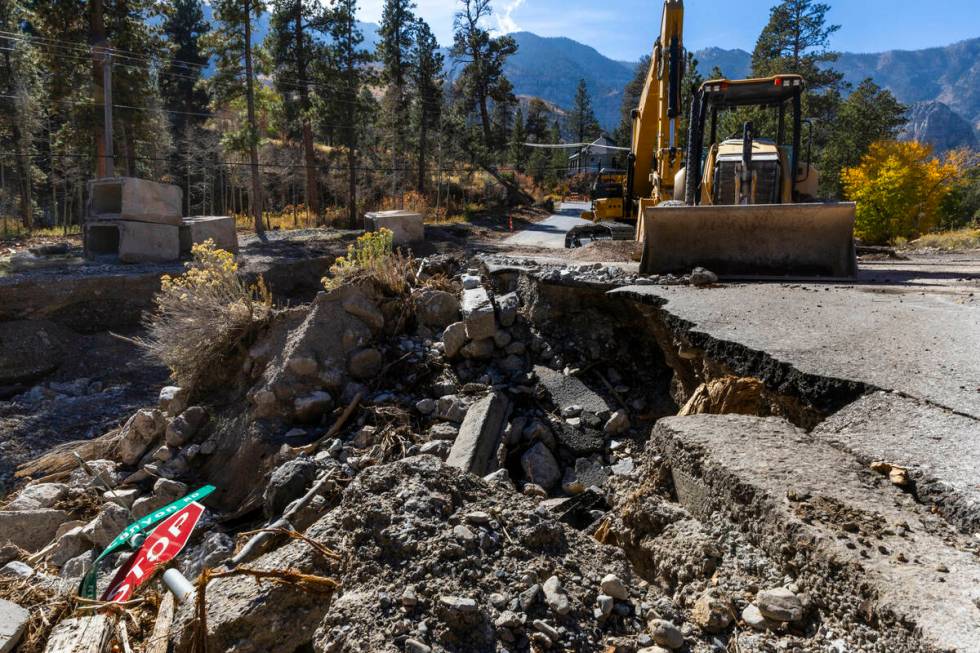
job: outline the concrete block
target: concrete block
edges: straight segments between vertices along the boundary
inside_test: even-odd
[[[29,611],[15,603],[0,598],[0,653],[8,653],[15,649],[25,630],[30,618]]]
[[[61,510],[48,509],[38,510],[8,511],[0,511],[0,541],[5,539],[29,552],[35,552],[48,544],[55,536],[60,525],[67,521],[69,517],[67,513]]]
[[[95,221],[114,220],[127,220],[179,226],[181,222],[182,210],[182,189],[177,186],[130,177],[114,177],[93,180],[89,181],[89,198],[87,220]]]
[[[495,312],[494,307],[486,290],[481,286],[476,288],[464,289],[462,299],[462,311],[467,337],[472,340],[477,340],[494,337],[497,330]]]
[[[89,222],[85,223],[85,254],[90,257],[108,254],[116,254],[121,262],[128,263],[166,262],[179,260],[180,250],[179,227],[172,225],[123,220]]]
[[[492,464],[501,434],[504,428],[509,410],[509,402],[504,395],[494,392],[474,403],[467,411],[446,462],[450,465],[463,471],[482,476],[492,471]]]
[[[393,210],[367,213],[364,220],[364,227],[366,231],[375,231],[385,227],[393,232],[393,241],[396,246],[424,240],[423,216],[421,214],[403,210]]]
[[[229,216],[196,216],[184,218],[179,230],[180,244],[180,253],[189,254],[193,245],[203,243],[210,238],[218,248],[234,253],[238,253],[238,241],[234,218]]]

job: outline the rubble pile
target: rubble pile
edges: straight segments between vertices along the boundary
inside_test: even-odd
[[[218,488],[203,501],[209,509],[173,566],[197,584],[196,595],[169,612],[161,605],[152,636],[169,640],[175,653],[194,650],[251,652],[440,651],[593,651],[655,653],[670,651],[874,650],[878,633],[871,624],[849,632],[849,621],[829,618],[790,571],[731,518],[696,515],[676,501],[680,492],[657,448],[643,449],[654,422],[681,409],[671,392],[672,374],[652,337],[640,335],[636,318],[586,295],[526,287],[517,276],[489,274],[439,255],[420,262],[415,289],[396,297],[368,284],[349,284],[320,294],[308,305],[280,310],[253,342],[228,356],[227,384],[205,396],[173,385],[162,388],[157,405],[139,409],[123,425],[94,441],[57,450],[22,470],[36,478],[0,508],[0,598],[15,602],[14,584],[29,581],[61,599],[72,596],[100,553],[134,520],[153,514],[206,482]],[[41,601],[27,605],[34,643],[72,611],[41,614]],[[97,589],[104,591],[126,556],[116,550],[97,565]],[[570,273],[592,284],[619,275],[605,267],[581,266]],[[125,635],[108,621],[106,637],[118,645]],[[128,634],[136,644],[150,640],[148,626]],[[0,603],[0,608],[24,622],[24,614]]]

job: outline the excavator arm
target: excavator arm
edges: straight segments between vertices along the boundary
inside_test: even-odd
[[[682,151],[676,146],[682,107],[682,80],[685,67],[683,43],[683,0],[664,0],[660,33],[654,45],[650,66],[638,106],[633,112],[631,152],[628,156],[626,211],[631,210],[633,201],[640,198],[646,198],[655,204],[672,197],[674,178],[682,166]]]

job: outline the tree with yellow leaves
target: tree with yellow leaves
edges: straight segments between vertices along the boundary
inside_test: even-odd
[[[883,244],[898,238],[914,238],[931,230],[938,222],[940,204],[951,191],[963,169],[959,154],[955,152],[943,158],[934,156],[931,145],[915,142],[880,141],[873,144],[857,166],[843,169],[842,179],[846,196],[857,203],[855,235],[869,244]]]

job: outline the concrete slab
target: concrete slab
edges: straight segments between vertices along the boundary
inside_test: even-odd
[[[819,608],[856,621],[875,623],[883,638],[876,643],[882,650],[977,651],[980,640],[980,564],[971,550],[977,546],[907,494],[847,454],[780,419],[743,416],[702,415],[661,419],[653,429],[647,455],[663,455],[672,475],[677,496],[686,508],[703,520],[723,517],[739,526],[744,536],[767,553],[776,563],[793,572],[794,580]]]
[[[194,216],[183,219],[179,232],[180,242],[180,253],[189,254],[194,244],[199,244],[211,239],[218,248],[234,253],[238,252],[239,246],[234,218],[229,216]]]
[[[494,392],[481,399],[469,407],[446,461],[447,465],[482,477],[493,470],[494,457],[509,411],[509,401],[504,395]]]
[[[467,337],[472,340],[484,339],[493,337],[497,330],[495,309],[486,290],[481,285],[473,288],[464,289],[461,304],[461,311]]]
[[[180,253],[179,227],[165,224],[124,220],[85,222],[85,249],[87,257],[92,258],[103,255],[117,255],[121,263],[161,263],[178,261]]]
[[[93,180],[89,181],[89,200],[87,208],[87,220],[97,221],[112,220],[128,220],[180,226],[182,211],[182,189],[178,186],[130,177],[114,177]]]
[[[25,630],[30,618],[30,612],[17,604],[0,598],[0,653],[9,653],[15,649]]]
[[[900,289],[867,285],[737,284],[706,288],[682,286],[628,286],[609,293],[660,307],[695,339],[712,340],[719,349],[732,342],[747,350],[736,363],[737,373],[762,376],[754,367],[764,363],[764,354],[805,374],[849,381],[900,393],[980,419],[980,356],[976,355],[980,336],[980,304],[970,296],[967,288],[955,293],[922,291],[921,287]]]
[[[393,243],[398,246],[424,240],[424,231],[423,216],[419,213],[403,210],[393,210],[367,213],[364,219],[364,227],[366,231],[373,231],[383,228],[387,228],[393,232]]]
[[[968,532],[980,533],[980,424],[975,420],[914,399],[884,392],[877,392],[863,397],[828,418],[813,431],[812,436],[853,454],[862,463],[883,461],[907,468],[914,483],[914,492],[921,502],[935,504],[946,518]]]
[[[559,411],[574,405],[582,406],[583,411],[606,417],[611,413],[611,408],[605,399],[586,386],[581,380],[573,376],[566,376],[562,373],[540,365],[536,365],[533,370],[540,383],[544,388]]]

